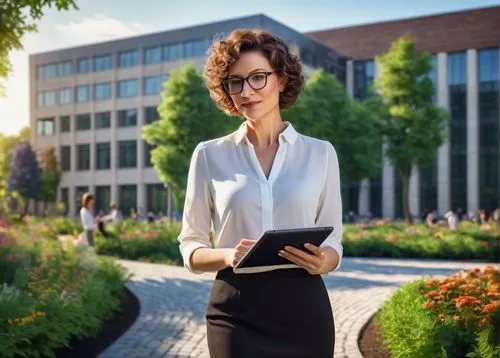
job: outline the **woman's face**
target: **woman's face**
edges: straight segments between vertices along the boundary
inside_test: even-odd
[[[90,199],[92,200],[89,200],[88,204],[88,208],[91,209],[93,208],[94,204],[94,199]]]
[[[281,84],[278,76],[274,71],[266,57],[257,51],[253,51],[242,54],[237,62],[230,67],[228,75],[229,85],[234,89],[242,88],[239,80],[254,75],[243,82],[243,87],[240,93],[230,95],[237,109],[245,118],[256,120],[264,117],[274,111],[279,111],[279,95],[284,86]],[[265,74],[270,72],[272,73],[268,75]],[[249,80],[252,86],[249,85]]]

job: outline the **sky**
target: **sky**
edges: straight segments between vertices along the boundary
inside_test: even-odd
[[[412,17],[491,6],[500,5],[500,0],[422,0],[413,2],[398,0],[256,0],[249,1],[237,0],[125,0],[75,0],[79,7],[78,11],[60,12],[48,8],[43,19],[38,22],[38,32],[26,35],[22,40],[24,50],[11,52],[10,57],[14,69],[7,81],[3,81],[7,93],[5,97],[0,99],[0,133],[15,134],[24,126],[29,125],[29,81],[28,58],[30,54],[91,43],[190,26],[261,13],[299,31],[303,32]]]

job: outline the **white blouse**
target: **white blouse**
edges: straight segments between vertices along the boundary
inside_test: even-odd
[[[279,146],[268,179],[264,173],[251,143],[247,137],[247,126],[244,122],[237,131],[223,137],[199,143],[192,154],[188,176],[186,194],[181,233],[178,238],[185,267],[194,273],[203,273],[192,269],[190,265],[190,257],[194,250],[201,247],[212,247],[209,234],[213,227],[215,248],[233,248],[243,239],[258,239],[266,230],[299,228],[321,226],[333,226],[334,230],[322,245],[331,247],[338,252],[340,259],[335,271],[340,267],[343,252],[342,239],[342,209],[338,160],[335,149],[329,142],[299,134],[288,121],[287,127],[279,136]]]
[[[80,215],[83,228],[86,230],[94,230],[96,226],[94,219],[89,211],[89,210],[84,207],[82,207],[80,211]]]

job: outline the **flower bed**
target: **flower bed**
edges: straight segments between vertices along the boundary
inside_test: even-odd
[[[388,347],[393,357],[460,357],[479,358],[498,357],[500,353],[500,272],[498,268],[489,266],[482,270],[476,269],[439,280],[435,279],[422,279],[405,285],[395,293],[389,301],[385,303],[376,318],[384,340],[384,345]]]
[[[377,225],[370,226],[356,225],[345,225],[343,240],[345,256],[372,257],[417,258],[452,259],[460,260],[469,259],[482,260],[494,262],[500,262],[500,228],[491,227],[482,230],[479,226],[467,223],[461,223],[458,230],[454,231],[444,228],[428,228],[423,225],[414,225],[410,226],[400,223],[385,223],[381,222]]]
[[[0,356],[5,357],[23,356],[28,357],[54,357],[54,350],[59,347],[66,346],[72,337],[91,337],[98,333],[101,323],[112,315],[117,308],[124,293],[124,284],[127,279],[125,271],[110,260],[98,258],[91,250],[63,250],[58,240],[42,240],[25,226],[11,227],[4,226],[2,230],[2,241],[0,245]]]

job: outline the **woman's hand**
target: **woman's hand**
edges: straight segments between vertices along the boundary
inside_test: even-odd
[[[310,243],[306,243],[304,247],[312,252],[311,254],[305,251],[289,246],[285,246],[285,250],[280,250],[279,256],[284,258],[294,263],[307,271],[311,274],[321,274],[323,273],[326,260],[326,253],[325,248],[320,248]]]
[[[255,244],[256,240],[244,239],[242,239],[234,249],[232,249],[228,250],[225,256],[224,261],[226,265],[227,266],[231,267],[235,267],[236,265],[241,259],[245,254],[245,253],[249,251],[251,247]]]

